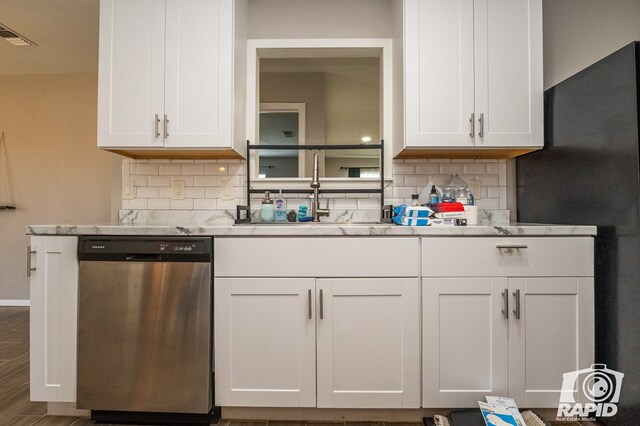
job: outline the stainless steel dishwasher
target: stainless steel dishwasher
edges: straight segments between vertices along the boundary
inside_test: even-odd
[[[163,413],[210,413],[213,407],[213,377],[212,270],[212,238],[112,237],[79,237],[78,254],[80,264],[79,281],[77,393],[77,408],[100,411]]]

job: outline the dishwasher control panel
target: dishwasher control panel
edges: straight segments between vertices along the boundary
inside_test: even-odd
[[[161,237],[80,237],[78,247],[78,256],[80,260],[117,260],[121,259],[130,261],[139,260],[180,260],[195,257],[204,258],[212,256],[212,237],[175,238]]]

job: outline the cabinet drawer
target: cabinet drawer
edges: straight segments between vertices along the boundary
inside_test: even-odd
[[[420,254],[419,238],[359,238],[343,237],[311,238],[291,237],[277,238],[214,238],[214,276],[237,277],[415,277],[419,276]]]
[[[422,238],[422,276],[429,277],[462,276],[594,276],[593,237],[495,237],[465,238]]]

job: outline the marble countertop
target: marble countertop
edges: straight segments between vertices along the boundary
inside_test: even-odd
[[[598,229],[594,226],[530,224],[518,223],[452,227],[415,227],[368,223],[332,223],[310,224],[287,224],[200,225],[148,224],[125,224],[115,225],[111,224],[69,225],[35,225],[27,226],[26,233],[32,235],[121,235],[196,236],[348,236],[514,236],[595,236]]]

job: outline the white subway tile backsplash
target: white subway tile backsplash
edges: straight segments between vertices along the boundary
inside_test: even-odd
[[[485,198],[478,200],[477,203],[476,203],[480,209],[499,209],[500,203],[499,199],[495,198]]]
[[[194,205],[193,199],[186,199],[186,198],[182,200],[170,200],[170,206],[172,210],[192,210]]]
[[[246,204],[246,163],[238,160],[177,160],[147,161],[125,159],[122,163],[122,173],[123,181],[131,179],[136,182],[137,196],[132,200],[122,200],[122,209],[185,210],[235,210],[236,204]],[[506,209],[506,161],[494,159],[471,160],[449,159],[412,160],[393,160],[393,180],[385,189],[385,204],[410,203],[412,194],[421,192],[427,185],[435,184],[442,187],[447,185],[453,173],[466,181],[477,179],[482,182],[478,203],[481,209]],[[328,200],[330,208],[335,210],[378,209],[380,204],[379,196],[375,194],[350,194],[339,193],[322,195],[321,206]],[[287,208],[297,210],[300,204],[309,205],[308,193],[283,195],[287,201]],[[171,183],[177,179],[185,182],[185,200],[172,200]],[[221,191],[224,184],[232,185],[232,200],[221,200]],[[252,206],[258,207],[263,194],[252,194]]]
[[[229,176],[230,175],[245,175],[246,173],[246,169],[245,164],[228,164],[227,167]]]
[[[165,186],[169,186],[171,185],[171,181],[170,177],[166,176],[149,176],[148,179],[148,185],[151,186],[155,186],[160,187]]]
[[[168,199],[172,197],[172,188],[171,186],[167,186],[165,187],[160,187],[159,190],[159,198],[164,198]]]
[[[499,166],[499,185],[502,186],[506,186],[506,163],[500,163]]]
[[[217,208],[217,200],[215,199],[194,199],[194,209],[199,210],[216,210]]]
[[[169,210],[171,207],[170,200],[165,198],[159,198],[157,199],[148,199],[147,202],[147,208],[151,210]]]
[[[143,163],[141,164],[137,164],[136,170],[136,174],[145,175],[157,175],[158,173],[158,164],[151,164]]]
[[[159,191],[159,187],[137,187],[136,190],[136,198],[158,198]]]
[[[500,196],[500,187],[487,187],[487,194],[485,198],[499,198]]]
[[[394,163],[393,166],[393,174],[411,174],[415,173],[415,164],[398,163]]]
[[[440,167],[440,174],[462,174],[463,172],[463,164],[453,163],[451,164],[441,164]]]
[[[210,175],[227,175],[228,166],[229,165],[221,163],[217,163],[219,164],[205,164],[205,174]]]
[[[417,164],[415,170],[416,174],[424,174],[428,175],[435,174],[439,174],[440,172],[440,165],[438,164]]]
[[[193,175],[203,175],[205,172],[205,164],[182,164],[182,174]]]
[[[336,209],[340,210],[345,209],[357,209],[358,207],[358,200],[352,199],[334,199],[333,202],[333,208]]]
[[[416,187],[394,187],[393,190],[393,197],[396,198],[411,198],[411,195],[417,193],[417,191]]]
[[[185,198],[193,198],[193,199],[197,198],[201,199],[205,198],[205,187],[186,186],[185,189]]]
[[[246,204],[246,200],[236,200],[238,199],[230,200],[226,200],[218,199],[217,202],[217,210],[231,210],[235,211],[238,204]]]
[[[428,180],[428,176],[426,175],[405,175],[404,184],[406,186],[414,186],[422,188],[423,187],[427,184]],[[395,185],[395,180],[394,183]]]
[[[160,164],[159,167],[159,174],[162,175],[178,175],[182,173],[182,166],[183,165],[170,163],[171,164]]]
[[[507,188],[505,187],[500,187],[500,198],[499,196],[500,203],[500,207],[498,208],[505,210],[507,209]]]
[[[219,187],[215,187],[207,186],[205,189],[205,195],[207,199],[211,199],[220,198],[221,192],[221,188]]]
[[[393,184],[397,186],[404,186],[405,179],[405,175],[401,174],[393,174],[392,178],[393,180]]]
[[[145,198],[138,198],[129,200],[129,208],[132,209],[147,209],[147,199]]]
[[[486,187],[493,186],[499,186],[499,179],[497,175],[479,175],[478,177],[481,182],[482,186],[488,186]]]
[[[200,175],[198,176],[194,176],[194,186],[205,186],[205,187],[218,185],[217,177],[215,176],[204,175]]]
[[[466,175],[484,174],[487,173],[487,168],[486,164],[480,163],[471,163],[467,164],[463,164],[463,173]]]
[[[133,180],[134,182],[136,187],[144,187],[148,186],[148,176],[138,175],[129,175],[129,176],[126,181],[123,178],[123,183],[126,184],[128,179],[129,180]]]
[[[185,187],[190,186],[194,186],[194,176],[180,175],[182,176],[172,176],[171,178],[171,182],[178,180],[179,181],[183,181],[185,186]]]

